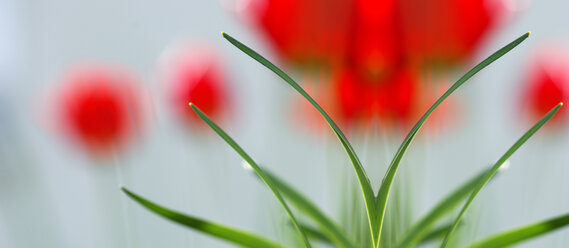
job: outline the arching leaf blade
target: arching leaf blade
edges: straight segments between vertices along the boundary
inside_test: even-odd
[[[301,237],[306,247],[311,247],[306,235],[298,224],[297,220],[280,193],[278,189],[270,179],[257,164],[236,142],[224,131],[216,124],[204,113],[197,107],[191,103],[189,103],[190,106],[199,117],[237,152],[253,169],[261,179],[268,187],[283,207],[287,213],[289,217],[295,228]]]
[[[499,233],[474,243],[469,246],[471,248],[494,248],[507,247],[539,236],[544,235],[563,227],[567,226],[569,223],[569,214],[565,214],[560,216],[528,225]]]
[[[428,243],[437,239],[441,239],[445,237],[443,236],[452,228],[452,224],[448,224],[440,227],[438,227],[430,231],[425,235],[421,239],[419,243],[420,244]]]
[[[474,188],[482,178],[486,175],[490,168],[488,168],[471,178],[440,201],[423,217],[413,225],[403,240],[399,243],[397,247],[402,248],[406,248],[415,247],[421,240],[427,236],[437,221],[448,214],[454,209],[467,197],[468,197]],[[449,228],[451,227],[449,223]]]
[[[329,239],[328,235],[327,235],[320,230],[310,226],[304,224],[300,224],[300,225],[303,229],[308,237],[312,240],[316,240],[327,244],[333,245],[334,243],[333,241]]]
[[[285,247],[275,242],[254,234],[234,228],[226,226],[205,220],[177,212],[159,205],[144,198],[136,194],[121,186],[121,190],[132,199],[140,204],[144,207],[158,215],[164,218],[182,225],[204,233],[232,243],[241,246],[255,248],[283,248]]]
[[[469,79],[477,73],[524,41],[531,34],[528,32],[500,49],[478,64],[465,74],[448,89],[426,112],[413,127],[398,149],[383,179],[379,190],[375,200],[377,203],[376,208],[377,220],[374,224],[378,226],[371,229],[378,231],[373,235],[377,238],[379,238],[383,227],[384,218],[388,200],[393,181],[402,159],[405,153],[416,135],[427,119],[438,106],[449,96]],[[379,247],[379,242],[376,242],[376,247]]]
[[[311,201],[294,188],[272,173],[266,170],[264,170],[266,174],[277,187],[284,197],[301,212],[314,221],[321,231],[320,233],[337,246],[346,248],[355,247],[338,226],[335,222],[324,213]]]
[[[475,198],[482,189],[495,174],[503,163],[517,150],[546,123],[557,113],[564,103],[560,103],[551,110],[540,120],[519,139],[515,143],[512,147],[510,147],[506,153],[494,164],[492,168],[478,184],[474,189],[470,196],[467,200],[457,217],[452,227],[446,235],[441,245],[441,248],[445,248],[448,244],[461,220],[466,211],[472,203]]]
[[[332,119],[314,99],[297,83],[288,75],[283,71],[265,58],[252,49],[237,40],[226,33],[222,33],[223,37],[240,50],[276,74],[303,96],[324,118],[340,141],[348,156],[354,168],[363,195],[367,213],[370,231],[370,235],[372,235],[378,231],[373,229],[378,227],[377,225],[373,225],[377,220],[375,212],[375,196],[368,177],[360,161],[353,148],[343,133]]]

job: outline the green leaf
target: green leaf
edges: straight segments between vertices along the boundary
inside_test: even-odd
[[[262,56],[250,48],[235,39],[226,33],[222,33],[223,37],[243,52],[269,69],[279,76],[305,98],[322,115],[340,141],[348,155],[357,176],[365,202],[369,225],[371,235],[377,231],[372,230],[378,226],[371,224],[377,222],[376,215],[374,211],[375,203],[375,196],[368,177],[360,161],[353,148],[343,133],[336,124],[317,102],[297,83],[293,79],[280,69]]]
[[[487,173],[491,169],[485,169],[485,170],[477,174],[444,198],[422,218],[414,224],[403,240],[401,241],[397,247],[402,248],[415,247],[417,243],[427,236],[429,232],[439,219],[445,216],[458,206],[460,202],[464,200],[471,193],[473,189],[478,183]]]
[[[183,214],[166,208],[148,200],[136,194],[121,186],[121,190],[134,200],[149,210],[165,218],[182,225],[210,235],[230,242],[241,246],[255,248],[283,248],[285,247],[275,242],[256,235],[251,233],[219,224]]]
[[[256,163],[236,142],[206,115],[197,107],[191,103],[189,103],[190,106],[203,121],[209,126],[223,139],[248,163],[262,180],[269,188],[281,204],[287,213],[290,219],[297,231],[301,237],[306,247],[310,247],[310,244],[305,234],[298,224],[292,212],[284,200],[275,184],[266,175],[262,170]]]
[[[464,205],[462,209],[458,215],[452,227],[446,235],[441,246],[443,248],[447,246],[454,233],[464,214],[475,198],[482,189],[494,175],[505,161],[534,134],[546,123],[554,116],[564,103],[560,103],[551,110],[539,121],[518,140],[507,152],[495,163],[491,169],[478,184],[474,189],[470,196]]]
[[[452,228],[452,224],[449,224],[436,228],[432,230],[423,237],[422,238],[419,243],[421,244],[426,243],[433,241],[437,239],[442,239],[447,232]]]
[[[324,233],[320,230],[310,226],[304,224],[300,224],[300,225],[303,229],[307,235],[311,240],[316,240],[326,244],[332,245],[334,244],[332,240]]]
[[[456,82],[431,106],[410,131],[398,149],[383,179],[377,196],[375,200],[377,204],[376,208],[377,220],[374,224],[378,226],[371,229],[378,233],[374,233],[375,238],[380,236],[383,226],[384,218],[391,187],[395,176],[401,161],[405,153],[416,135],[427,119],[436,108],[452,93],[478,72],[508,52],[525,40],[531,34],[528,32],[507,45],[488,57],[465,74]],[[379,243],[378,241],[375,246],[378,247]]]
[[[323,243],[329,244],[333,244],[333,242],[334,241],[330,240],[329,236],[325,234],[321,231],[317,229],[310,226],[304,224],[300,224],[301,228],[305,231],[306,234],[310,239],[319,241]]]
[[[347,248],[352,247],[356,247],[349,240],[334,221],[327,216],[312,202],[295,189],[273,174],[266,170],[264,170],[267,177],[273,182],[280,192],[282,194],[300,211],[315,222],[322,231],[322,235],[332,242],[338,247],[343,247]],[[307,232],[307,229],[302,228]]]
[[[472,248],[497,248],[510,246],[520,242],[546,234],[555,230],[563,227],[569,224],[569,214],[565,214],[554,218],[542,221],[525,226],[514,229],[497,234],[483,240],[475,242],[468,247]]]

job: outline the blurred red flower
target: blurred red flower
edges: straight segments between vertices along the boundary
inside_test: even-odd
[[[383,1],[365,0],[344,1],[340,0],[253,0],[253,11],[249,11],[261,30],[273,44],[278,54],[288,62],[297,65],[304,65],[306,61],[319,63],[331,72],[333,83],[327,85],[334,90],[322,90],[326,92],[334,92],[331,100],[337,107],[341,121],[352,123],[356,123],[378,117],[382,121],[401,123],[407,121],[415,121],[410,118],[416,107],[417,98],[425,99],[431,96],[419,97],[421,82],[418,73],[434,62],[445,67],[438,71],[443,73],[448,66],[462,63],[472,55],[479,44],[505,13],[504,0],[387,0]]]
[[[526,77],[526,86],[524,98],[524,106],[529,109],[535,118],[540,118],[544,115],[556,105],[561,102],[567,102],[569,98],[569,52],[561,46],[553,44],[549,44],[538,50],[528,69],[528,74]],[[567,112],[562,108],[557,115],[552,119],[558,121],[566,119]]]
[[[253,4],[248,12],[261,30],[268,38],[282,57],[289,62],[315,61],[326,62],[342,60],[354,56],[358,58],[367,56],[374,57],[386,57],[378,64],[400,62],[395,56],[406,56],[405,60],[423,62],[442,61],[446,63],[458,63],[471,56],[477,46],[506,13],[506,1],[502,0],[388,0],[384,1],[364,0],[345,1],[341,0],[252,0]],[[369,59],[364,59],[365,65]]]
[[[350,1],[340,0],[254,0],[248,12],[256,26],[262,30],[282,58],[289,62],[296,64],[322,63],[327,64],[334,64],[342,60],[345,54],[347,38],[349,34],[348,25],[353,7]]]
[[[62,119],[61,123],[65,131],[81,143],[94,155],[111,155],[124,144],[130,138],[134,135],[136,129],[140,129],[141,121],[141,110],[139,94],[136,90],[133,77],[125,70],[113,67],[95,65],[74,68],[68,72],[65,78],[64,87],[59,95],[60,103],[58,110]]]
[[[347,33],[348,37],[348,53],[341,67],[352,67],[351,70],[356,70],[364,79],[367,78],[373,81],[385,81],[384,79],[389,77],[398,69],[402,60],[400,42],[400,33],[398,28],[395,9],[396,5],[396,0],[384,0],[380,1],[372,0],[357,0],[353,2],[354,7],[351,15],[349,29]]]
[[[343,120],[350,122],[370,123],[375,118],[379,118],[383,120],[393,120],[400,124],[404,124],[408,122],[417,104],[417,98],[415,97],[417,84],[415,74],[409,70],[404,68],[400,69],[391,75],[380,80],[371,80],[359,74],[350,68],[346,68],[339,73],[334,84],[338,115]]]
[[[506,12],[504,1],[500,0],[403,0],[398,2],[398,13],[400,17],[400,29],[405,56],[412,62],[423,66],[435,62],[445,65],[460,63],[469,58],[483,39],[493,27],[497,25]]]
[[[221,116],[227,108],[228,97],[226,84],[221,61],[218,56],[216,50],[210,46],[198,44],[170,47],[165,53],[161,62],[162,75],[168,89],[168,96],[172,107],[183,120],[190,124],[203,123],[187,104],[191,102],[197,106],[205,113],[212,118],[216,118]]]

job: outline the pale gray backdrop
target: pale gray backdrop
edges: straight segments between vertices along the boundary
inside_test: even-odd
[[[168,110],[155,78],[156,60],[166,46],[176,39],[209,41],[220,50],[231,79],[233,116],[223,125],[257,160],[297,185],[330,214],[337,214],[338,186],[342,174],[353,176],[342,150],[333,137],[311,134],[291,120],[289,102],[296,95],[273,74],[238,51],[221,38],[220,31],[228,32],[271,58],[276,57],[259,34],[230,11],[231,1],[164,0],[160,1],[108,0],[88,1],[65,0],[0,0],[0,247],[15,248],[50,247],[231,247],[225,243],[182,228],[153,215],[122,195],[117,186],[123,184],[140,194],[165,205],[195,215],[260,233],[281,241],[288,239],[276,230],[287,224],[284,214],[269,192],[248,172],[242,169],[240,158],[216,136],[182,129]],[[521,114],[520,87],[530,54],[541,43],[552,39],[560,41],[569,49],[569,2],[561,0],[518,1],[528,5],[486,41],[477,54],[473,63],[530,29],[533,34],[528,41],[475,77],[453,97],[462,117],[443,132],[424,132],[411,148],[403,170],[413,181],[415,218],[424,212],[453,187],[499,157],[531,124]],[[37,121],[42,108],[42,93],[57,84],[57,79],[68,66],[86,60],[120,63],[130,67],[140,75],[152,96],[152,115],[143,137],[120,158],[118,171],[111,165],[96,164]],[[541,132],[511,159],[511,167],[481,193],[472,212],[474,226],[467,237],[473,240],[497,231],[564,213],[569,211],[568,184],[569,171],[568,128],[556,133]],[[361,154],[376,188],[401,137],[394,135],[387,136],[380,132],[375,139],[354,137],[354,145]],[[568,247],[569,230],[563,230],[528,243],[523,247]]]

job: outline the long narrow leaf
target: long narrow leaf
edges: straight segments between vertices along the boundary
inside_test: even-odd
[[[378,231],[373,229],[378,226],[371,224],[377,222],[376,215],[374,211],[375,207],[375,196],[368,177],[360,161],[353,148],[343,133],[336,124],[317,102],[297,83],[289,76],[279,68],[250,48],[235,39],[226,33],[222,33],[223,37],[243,52],[269,69],[279,76],[305,98],[313,107],[317,109],[327,122],[341,143],[348,155],[357,176],[365,202],[371,236]]]
[[[507,45],[488,57],[465,74],[456,82],[431,106],[410,131],[398,149],[384,177],[375,201],[377,202],[377,222],[375,222],[376,227],[372,229],[379,233],[373,234],[377,237],[380,237],[383,225],[383,221],[390,192],[393,182],[395,176],[401,161],[405,153],[416,135],[427,119],[436,108],[451,94],[459,87],[478,72],[511,50],[522,42],[531,34],[528,32]],[[378,241],[375,246],[378,247],[379,243]]]
[[[333,242],[338,247],[343,247],[347,248],[351,247],[355,247],[340,229],[337,224],[320,210],[316,205],[303,195],[292,187],[276,176],[268,171],[264,170],[266,175],[268,176],[284,197],[301,212],[314,221],[322,231],[322,235],[326,236],[326,238]]]
[[[295,217],[280,193],[278,189],[272,181],[266,175],[262,170],[256,163],[236,142],[206,115],[197,107],[191,103],[189,103],[190,106],[201,119],[209,126],[223,139],[252,167],[257,174],[262,180],[269,188],[281,204],[289,216],[291,221],[304,242],[305,247],[310,247],[309,242],[305,234],[298,224]]]
[[[165,218],[182,225],[210,235],[230,242],[237,245],[254,248],[283,248],[285,247],[275,242],[245,231],[229,227],[219,224],[183,214],[161,206],[142,197],[121,186],[121,190],[134,200],[149,210]]]
[[[329,236],[322,232],[322,231],[310,226],[304,224],[300,224],[301,228],[305,231],[306,235],[312,240],[316,240],[327,244],[333,244],[333,241],[329,239]]]
[[[490,169],[486,169],[470,179],[454,191],[444,198],[434,207],[418,221],[413,226],[402,241],[401,241],[397,247],[402,248],[414,247],[420,241],[427,236],[429,232],[439,219],[445,216],[458,206],[460,202],[464,200],[471,193],[474,188]]]
[[[534,134],[546,123],[554,116],[564,103],[560,103],[551,110],[539,121],[518,140],[506,153],[494,164],[492,168],[478,184],[473,191],[461,210],[456,219],[452,227],[446,235],[446,236],[442,243],[441,248],[447,247],[447,246],[462,218],[464,214],[475,198],[482,189],[494,175],[505,161]]]
[[[419,243],[421,244],[430,242],[435,240],[444,238],[445,234],[452,228],[452,224],[448,224],[434,229],[429,232],[421,239]]]
[[[517,243],[549,233],[558,229],[564,227],[569,224],[569,213],[564,215],[560,216],[550,219],[514,229],[497,234],[483,240],[476,242],[469,246],[471,248],[494,248],[505,247],[513,245]]]

